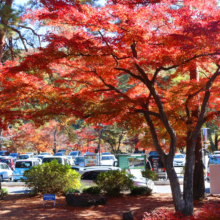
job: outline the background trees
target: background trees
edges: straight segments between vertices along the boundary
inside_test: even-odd
[[[196,140],[202,126],[205,122],[218,116],[219,106],[218,100],[219,94],[219,77],[220,72],[219,59],[219,31],[218,26],[220,13],[216,1],[183,1],[181,7],[176,8],[173,1],[165,0],[160,2],[138,1],[109,1],[103,8],[97,8],[87,4],[81,4],[77,1],[41,1],[44,7],[34,13],[32,12],[26,17],[52,27],[45,37],[48,44],[45,48],[41,48],[38,53],[26,57],[24,61],[19,65],[4,71],[4,76],[10,77],[14,74],[20,74],[35,81],[32,88],[33,93],[18,103],[25,111],[25,117],[30,117],[37,121],[41,121],[43,117],[48,119],[54,115],[64,115],[72,118],[76,117],[85,118],[89,123],[104,124],[123,123],[147,135],[149,131],[155,148],[163,160],[171,183],[174,203],[176,210],[189,215],[193,213],[193,183],[194,155]],[[182,196],[177,176],[173,168],[173,160],[176,149],[182,145],[185,139],[187,155],[184,183],[184,196]],[[189,78],[191,70],[195,67],[195,62],[202,78],[199,82],[194,80],[188,81],[177,81],[178,77],[183,76]],[[126,77],[129,87],[124,88],[120,77]],[[166,139],[168,155],[164,153],[163,139]],[[22,92],[27,92],[30,88],[26,86]],[[198,110],[198,117],[191,113]],[[27,102],[32,108],[27,108]],[[211,112],[206,111],[209,107]],[[6,105],[10,104],[6,100]],[[37,106],[33,104],[37,101]]]

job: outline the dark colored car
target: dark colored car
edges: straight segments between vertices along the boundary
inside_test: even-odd
[[[66,150],[65,149],[61,149],[56,152],[61,152],[66,153]]]
[[[157,169],[158,177],[161,178],[166,178],[166,171],[163,163],[161,158],[155,150],[156,153],[152,153],[149,157],[148,160],[150,161],[152,169],[152,171],[155,171],[155,173]]]
[[[65,154],[65,152],[58,152],[53,155],[55,156],[64,156]]]
[[[76,165],[80,165],[84,164],[84,156],[79,156],[75,158],[74,164]]]
[[[0,156],[7,156],[11,153],[6,150],[2,151],[0,151]]]
[[[75,158],[75,157],[80,156],[81,156],[81,152],[79,151],[74,151],[70,152],[69,156],[71,156]]]
[[[14,158],[14,159],[18,159],[20,154],[18,153],[11,153],[8,155]]]
[[[13,158],[11,157],[12,158],[6,157],[2,157],[4,158],[0,158],[0,162],[5,163],[13,170],[15,169],[15,162]]]

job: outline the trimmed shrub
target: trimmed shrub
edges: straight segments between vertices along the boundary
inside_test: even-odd
[[[60,193],[64,193],[69,189],[73,188],[76,189],[80,187],[80,174],[79,174],[68,165],[64,165],[60,164],[55,160],[49,163],[44,163],[41,165],[33,167],[29,170],[24,171],[24,177],[27,177],[24,180],[26,187],[31,188],[36,194],[41,193],[43,194],[48,193],[53,193],[51,194]]]
[[[109,170],[111,171],[101,173],[97,176],[97,180],[94,180],[95,183],[99,186],[101,190],[109,194],[115,195],[120,193],[121,191],[130,190],[134,185],[132,178],[132,175],[128,174],[127,173],[125,170],[119,171],[121,170]]]
[[[142,172],[142,176],[146,178],[151,179],[154,181],[158,180],[159,178],[158,179],[158,174],[152,171],[152,170],[147,169],[144,171],[140,171]]]
[[[131,190],[131,195],[147,195],[147,196],[152,194],[152,190],[149,188],[148,187],[134,186]]]
[[[81,192],[77,189],[71,188],[67,190],[66,189],[66,194],[71,193],[79,193]]]
[[[6,195],[9,194],[9,190],[6,188],[2,188],[0,192],[0,200],[3,200]]]
[[[96,186],[93,186],[89,187],[83,188],[83,193],[94,194],[92,195],[99,194],[101,193],[101,191],[100,187]]]

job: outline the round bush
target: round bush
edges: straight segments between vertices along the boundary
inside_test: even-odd
[[[157,173],[147,169],[144,171],[140,171],[142,172],[142,176],[146,178],[150,179],[154,181],[158,180],[159,178],[158,179],[158,174]]]
[[[119,171],[121,170],[112,170],[110,171],[101,173],[97,176],[97,180],[94,180],[95,183],[99,186],[101,190],[108,193],[109,194],[118,194],[122,191],[129,190],[134,186],[133,180],[131,179],[132,175],[128,174],[127,173],[125,170]]]
[[[149,188],[148,187],[134,186],[131,190],[131,195],[151,195],[152,194],[152,190]]]
[[[6,188],[2,188],[0,191],[0,200],[3,200],[5,196],[9,193],[9,190]]]
[[[51,194],[59,193],[63,193],[67,191],[68,189],[72,188],[76,189],[80,187],[80,174],[79,174],[74,170],[72,170],[70,166],[60,164],[55,160],[49,163],[44,163],[41,165],[33,167],[29,170],[24,171],[24,177],[27,177],[24,180],[26,187],[31,188],[36,194],[39,193],[53,193]]]
[[[100,187],[96,186],[91,186],[93,187],[89,187],[83,188],[83,193],[94,194],[92,195],[96,194],[100,194],[101,192],[101,191]]]
[[[81,192],[77,189],[71,188],[67,190],[66,193],[66,194],[71,193],[79,193]]]

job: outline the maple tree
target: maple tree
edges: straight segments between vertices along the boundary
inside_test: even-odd
[[[219,77],[220,73],[219,58],[219,23],[220,11],[217,6],[217,1],[186,0],[179,2],[166,0],[160,1],[144,1],[108,0],[104,7],[98,8],[88,4],[81,5],[78,1],[71,0],[49,1],[42,0],[43,7],[26,15],[26,18],[36,20],[44,25],[55,27],[44,37],[48,44],[45,48],[40,48],[38,53],[29,56],[18,66],[4,70],[4,76],[11,77],[16,74],[28,75],[35,78],[37,83],[41,82],[44,86],[44,92],[34,91],[31,99],[25,100],[25,104],[39,98],[43,107],[36,112],[34,108],[25,113],[36,120],[43,115],[61,115],[87,118],[88,122],[100,124],[104,123],[108,124],[124,122],[141,131],[150,130],[151,135],[155,148],[163,160],[170,182],[176,211],[189,215],[193,214],[193,188],[194,154],[197,137],[204,122],[218,116],[219,104],[216,100],[219,96]],[[184,192],[182,196],[177,176],[173,168],[173,160],[176,149],[181,142],[184,135],[186,143],[186,162],[184,182]],[[199,82],[193,80],[176,83],[176,79],[180,76],[189,76],[190,70],[194,67],[195,61],[203,76]],[[120,77],[127,75],[129,89],[122,89]],[[164,134],[168,147],[168,154],[164,154],[162,140]],[[190,114],[199,107],[198,118]],[[212,110],[207,113],[207,106]]]

